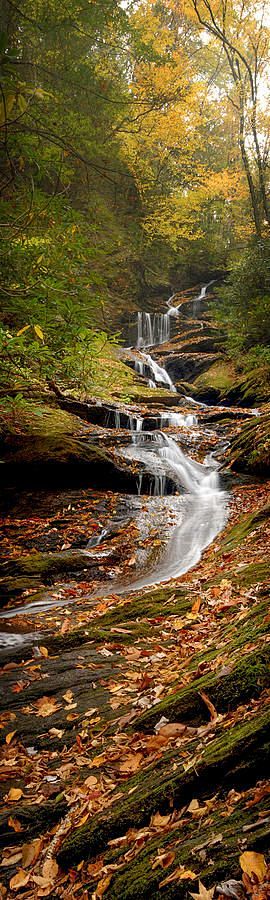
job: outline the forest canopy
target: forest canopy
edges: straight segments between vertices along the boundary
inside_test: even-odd
[[[1,78],[0,120],[1,132],[1,353],[4,370],[3,388],[12,383],[15,371],[23,379],[57,376],[87,381],[85,358],[93,360],[105,343],[110,354],[144,296],[164,295],[217,274],[225,283],[221,291],[219,317],[227,334],[229,353],[239,355],[244,349],[268,366],[269,318],[269,115],[267,104],[269,89],[269,17],[263,0],[156,0],[88,0],[57,3],[53,0],[26,0],[22,5],[3,0],[0,42]]]

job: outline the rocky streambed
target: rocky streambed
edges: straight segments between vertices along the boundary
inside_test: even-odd
[[[141,403],[104,404],[78,398],[52,384],[42,415],[2,439],[5,480],[2,496],[1,608],[1,729],[5,778],[0,829],[4,861],[2,878],[13,896],[13,877],[21,879],[25,896],[86,896],[115,898],[186,897],[199,877],[210,888],[226,878],[241,878],[239,857],[243,851],[265,852],[269,843],[269,640],[268,581],[269,517],[267,467],[267,407],[230,407],[228,401],[211,408],[197,398],[189,367],[183,369],[185,383],[175,391],[160,373],[177,352],[182,356],[187,323],[192,331],[191,317],[171,299],[167,309],[182,335],[168,335],[168,322],[144,320],[148,336],[162,337],[161,346],[146,348],[141,318],[138,349],[130,351],[144,398]],[[208,327],[202,306],[207,292],[201,290],[190,306],[196,330]],[[211,361],[210,335],[198,351]],[[232,466],[245,473],[235,475]]]

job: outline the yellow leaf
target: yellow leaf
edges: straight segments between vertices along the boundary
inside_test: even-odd
[[[263,854],[251,851],[246,851],[240,856],[239,860],[242,871],[250,877],[254,874],[258,877],[259,881],[262,881],[267,871],[266,863]]]
[[[39,646],[39,651],[43,658],[47,658],[49,654],[49,653],[47,648],[43,646]]]
[[[25,886],[26,886],[30,878],[30,874],[26,873],[21,867],[16,874],[10,881],[10,887],[11,889],[16,891]]]
[[[14,801],[18,800],[22,797],[23,793],[23,792],[21,789],[11,788],[8,794],[8,800]]]
[[[78,822],[75,827],[77,828],[80,827],[86,823],[89,818],[90,813],[88,811]]]
[[[10,744],[13,738],[16,733],[16,730],[7,734],[5,740],[8,745]]]
[[[62,695],[64,700],[69,704],[73,701],[73,694],[71,690],[69,688],[64,695]]]
[[[102,900],[101,899],[105,893],[110,883],[112,877],[112,873],[111,873],[100,880],[97,885],[96,890],[96,897],[100,900]]]
[[[38,700],[36,704],[37,710],[37,716],[46,717],[51,715],[56,712],[59,707],[55,699],[44,696]]]
[[[198,877],[193,871],[184,868],[184,866],[179,866],[178,868],[159,884],[159,888],[160,887],[164,886],[174,881],[179,881],[189,879],[193,880]],[[198,895],[191,895],[194,896],[200,896]]]
[[[27,325],[26,325],[22,328],[16,333],[16,336],[20,336],[31,327],[30,326],[29,324]]]
[[[34,330],[37,336],[43,341],[44,341],[44,336],[42,330],[39,325],[34,325]]]

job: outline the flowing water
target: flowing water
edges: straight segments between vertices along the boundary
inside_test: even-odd
[[[193,411],[183,414],[176,411],[162,411],[150,419],[156,430],[146,431],[142,415],[129,415],[116,409],[111,411],[108,426],[119,429],[123,427],[131,432],[131,443],[122,449],[122,454],[142,466],[138,480],[138,494],[140,495],[143,483],[143,471],[151,473],[152,477],[149,504],[160,504],[153,509],[165,519],[168,511],[173,514],[174,523],[168,531],[165,549],[153,559],[153,553],[140,564],[140,553],[136,554],[139,560],[133,582],[106,583],[91,596],[96,597],[108,592],[122,593],[179,577],[198,562],[202,553],[224,526],[227,516],[227,496],[220,486],[216,460],[210,453],[202,464],[186,455],[171,434],[164,433],[165,428],[181,429],[177,436],[181,439],[181,431],[187,432],[198,424],[198,417]],[[176,309],[170,306],[169,313],[151,318],[150,314],[140,313],[138,321],[138,345],[147,346],[156,340],[160,343],[168,338],[170,310]],[[152,387],[165,386],[177,392],[168,374],[149,354],[141,352],[136,364],[137,369],[142,375],[146,374]],[[49,600],[41,602],[29,599],[29,604],[9,612],[2,612],[0,616],[15,617],[19,613],[36,613],[63,603],[67,605],[67,600]],[[2,647],[8,643],[16,645],[33,640],[33,634],[2,634]],[[91,540],[87,546],[87,552],[93,553],[107,536],[105,528],[100,536]],[[165,498],[168,483],[174,484],[175,494]],[[204,286],[197,299],[198,304],[205,297],[207,286]],[[138,525],[145,515],[139,506]],[[190,398],[185,399],[191,404],[196,403]],[[198,409],[205,404],[196,404]]]

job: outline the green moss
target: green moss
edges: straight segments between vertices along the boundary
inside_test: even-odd
[[[88,858],[104,850],[109,839],[122,835],[130,826],[139,827],[148,821],[152,813],[158,810],[162,813],[173,807],[185,804],[194,796],[206,796],[210,784],[212,795],[220,783],[221,776],[228,789],[235,783],[248,785],[254,776],[254,772],[260,771],[261,778],[268,771],[270,758],[270,709],[266,713],[253,717],[225,730],[220,729],[218,734],[196,755],[196,742],[192,743],[190,750],[194,757],[194,762],[186,772],[183,763],[175,759],[175,751],[166,752],[161,760],[127,781],[123,787],[123,797],[104,814],[94,817],[89,824],[83,826],[65,840],[58,855],[58,859],[61,865],[68,865],[71,858],[74,863],[83,858]]]
[[[179,900],[186,898],[190,890],[197,892],[197,883],[187,879],[173,882],[159,889],[159,883],[180,866],[195,872],[206,886],[210,887],[228,878],[241,879],[241,872],[239,862],[239,835],[243,834],[243,827],[253,825],[254,815],[252,809],[247,811],[243,802],[238,805],[227,819],[221,816],[220,810],[211,814],[211,824],[202,822],[198,834],[198,823],[193,821],[180,823],[178,828],[166,835],[160,835],[150,841],[135,860],[125,864],[115,876],[107,892],[108,900],[146,900],[150,897],[160,900],[172,898]],[[245,849],[253,849],[262,852],[267,851],[269,846],[270,825],[268,821],[261,824],[255,834],[247,831],[245,837]],[[153,862],[157,857],[159,848],[164,852],[170,849],[174,851],[175,857],[172,863],[165,871],[159,866],[153,870]],[[256,808],[256,812],[263,818],[267,813],[262,802]],[[200,853],[201,846],[204,850],[204,862]],[[105,863],[109,861],[106,854]]]
[[[270,685],[270,648],[266,647],[262,652],[255,651],[236,662],[232,672],[221,677],[217,674],[210,673],[197,679],[189,686],[166,698],[149,711],[143,714],[136,723],[136,730],[152,731],[156,723],[162,716],[166,716],[170,721],[188,722],[197,725],[209,719],[209,715],[206,706],[200,696],[200,691],[205,691],[216,708],[218,712],[223,713],[236,708],[240,702],[245,704],[251,698],[258,698],[263,688]]]
[[[240,518],[236,525],[232,526],[229,532],[221,542],[220,553],[233,549],[243,543],[243,542],[250,532],[267,522],[270,516],[270,504],[268,504],[259,510]]]
[[[232,442],[230,452],[230,458],[231,466],[234,470],[239,471],[266,476],[270,470],[270,413],[268,408],[260,418],[254,418],[243,426],[241,433]]]
[[[222,393],[226,391],[232,387],[237,377],[233,363],[222,360],[221,361],[215,362],[209,369],[198,376],[194,382],[194,386],[197,389],[210,387],[216,389]]]

